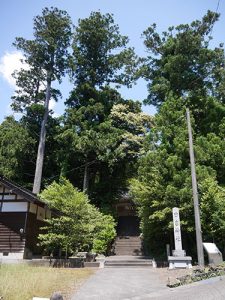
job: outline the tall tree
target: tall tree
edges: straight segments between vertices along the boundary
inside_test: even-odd
[[[187,126],[185,118],[185,107],[189,105],[192,115],[192,125],[194,137],[198,185],[202,215],[203,240],[208,241],[214,239],[220,246],[222,251],[224,247],[224,224],[223,219],[225,203],[224,192],[224,150],[225,145],[223,136],[225,120],[224,93],[224,69],[225,57],[222,45],[214,49],[209,49],[209,42],[211,38],[211,29],[214,23],[218,18],[218,14],[209,11],[200,21],[195,21],[190,24],[181,24],[175,28],[171,27],[160,36],[156,31],[156,26],[149,27],[145,32],[145,43],[150,53],[143,68],[144,73],[149,82],[149,95],[146,102],[158,106],[158,113],[155,118],[155,127],[150,134],[148,139],[149,143],[148,151],[141,159],[137,178],[132,181],[131,188],[133,194],[140,207],[139,211],[142,221],[142,228],[147,244],[152,251],[165,248],[162,243],[173,243],[172,222],[171,208],[175,206],[180,208],[183,235],[186,249],[195,257],[194,219],[193,212],[193,204],[191,190],[191,175],[188,148]],[[158,240],[153,239],[157,233]],[[210,211],[216,210],[213,216]]]
[[[73,44],[73,75],[75,86],[80,86],[84,84],[88,84],[92,87],[100,87],[106,84],[115,83],[129,86],[134,78],[134,74],[137,64],[137,59],[133,48],[127,47],[129,42],[128,37],[120,34],[119,27],[118,25],[114,23],[113,15],[109,14],[104,15],[99,12],[92,12],[88,18],[80,19],[75,29]]]
[[[20,111],[33,103],[40,103],[44,105],[44,111],[41,128],[37,157],[33,189],[33,193],[39,193],[40,191],[44,158],[46,134],[46,125],[48,120],[49,110],[49,102],[52,96],[56,98],[59,93],[56,90],[52,89],[52,82],[56,80],[60,83],[68,65],[68,46],[70,45],[71,35],[71,22],[70,18],[66,12],[55,8],[44,8],[41,15],[34,18],[34,40],[27,40],[23,38],[16,38],[14,45],[19,50],[23,52],[24,58],[27,68],[15,73],[18,89],[15,96],[13,96],[13,102],[12,106],[15,110]]]
[[[42,186],[45,186],[50,183],[55,176],[60,173],[58,161],[58,153],[60,149],[57,136],[60,131],[60,119],[54,117],[52,110],[49,111],[48,121],[46,125],[46,130],[47,132],[45,144],[45,157],[43,166],[42,179]],[[36,150],[38,148],[39,140],[39,136],[41,128],[44,111],[44,106],[40,104],[32,104],[25,109],[25,113],[22,117],[19,122],[28,132],[30,137],[35,141],[32,147],[32,151],[29,151],[29,159],[32,163],[29,170],[30,178],[33,182],[37,155]]]
[[[114,104],[119,103],[122,99],[119,93],[109,85],[127,85],[129,88],[134,80],[134,75],[138,61],[133,49],[128,47],[128,38],[120,34],[119,27],[114,22],[113,16],[110,14],[103,15],[99,12],[92,12],[88,18],[79,20],[78,25],[75,29],[73,44],[73,58],[71,63],[72,71],[72,77],[75,87],[66,103],[69,108],[66,113],[66,122],[67,133],[69,128],[72,134],[73,131],[76,148],[79,148],[83,154],[82,165],[84,165],[83,186],[83,190],[88,190],[88,184],[90,180],[90,167],[93,166],[93,160],[96,164],[96,152],[100,144],[104,143],[104,138],[102,133],[98,133],[102,124],[106,121]]]
[[[209,11],[201,20],[194,21],[190,24],[182,24],[176,27],[171,26],[164,32],[160,35],[156,30],[156,24],[154,24],[144,31],[143,36],[145,39],[144,43],[149,54],[143,66],[143,75],[148,82],[148,86],[149,94],[146,102],[157,106],[158,108],[164,102],[171,92],[177,97],[188,97],[192,99],[192,106],[196,103],[199,107],[200,98],[207,96],[217,96],[220,101],[224,102],[224,52],[222,44],[214,49],[210,49],[209,44],[211,37],[211,29],[220,16],[216,13]]]

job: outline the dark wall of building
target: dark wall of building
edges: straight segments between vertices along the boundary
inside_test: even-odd
[[[20,229],[24,229],[25,226],[26,214],[25,212],[0,212],[0,221],[1,223],[17,233],[20,233]]]
[[[140,234],[140,221],[138,217],[136,216],[122,216],[118,217],[117,231],[117,235],[120,236],[139,236]]]
[[[31,251],[33,255],[40,255],[42,254],[42,250],[41,247],[38,246],[38,236],[41,230],[40,229],[41,227],[46,226],[46,223],[44,221],[38,220],[37,219],[36,215],[31,213],[28,213],[26,229],[26,248],[27,248]]]
[[[21,231],[23,231],[25,226],[26,218],[26,213],[13,212],[7,213],[2,213],[1,211],[0,216],[0,253],[4,256],[8,257],[9,255],[13,253],[17,255],[21,254],[21,258],[23,257],[25,245],[25,240],[24,236]]]

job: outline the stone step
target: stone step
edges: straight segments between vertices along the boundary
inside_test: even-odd
[[[120,248],[126,249],[130,249],[128,248],[133,249],[139,249],[143,246],[139,245],[115,245],[115,248],[119,248],[122,249]]]
[[[142,242],[140,241],[131,241],[133,240],[129,241],[131,240],[122,241],[118,240],[120,241],[115,241],[115,243],[120,244],[142,244]]]
[[[142,247],[141,246],[135,247],[130,247],[132,246],[126,247],[123,246],[119,247],[115,247],[114,249],[115,253],[118,252],[128,252],[141,251],[142,249]],[[127,255],[129,255],[128,253]]]
[[[132,250],[136,249],[140,249],[143,247],[139,246],[135,247],[137,246],[128,246],[130,247],[122,246],[117,246],[119,247],[114,247],[114,249],[121,250],[121,249],[126,250],[128,251],[129,249]]]
[[[131,251],[140,249],[138,250],[141,250],[142,249],[140,245],[140,247],[126,247],[122,246],[124,247],[115,247],[114,250],[118,250],[129,251],[130,250]]]
[[[116,239],[116,242],[141,242],[141,240],[139,239]]]
[[[138,260],[132,259],[134,260],[124,260],[120,259],[122,260],[114,260],[116,261],[110,260],[109,262],[107,259],[105,263],[110,264],[115,264],[115,265],[119,264],[140,265],[152,265],[152,260],[149,260],[141,261],[137,259]]]
[[[108,268],[152,268],[152,265],[146,265],[138,264],[134,265],[126,264],[105,264],[105,266],[103,267]]]
[[[132,240],[126,239],[128,240],[115,240],[115,243],[142,243],[142,241],[140,240]]]
[[[130,251],[128,250],[132,251],[136,250],[140,250],[143,248],[139,247],[126,247],[122,246],[124,247],[115,247],[114,250],[118,250],[119,252],[119,250],[126,251]]]
[[[121,250],[124,251],[130,251],[128,250],[132,251],[136,250],[140,250],[143,248],[141,246],[137,247],[126,247],[122,246],[124,247],[114,247],[114,250],[121,251]]]
[[[142,244],[141,243],[137,244],[136,242],[136,244],[132,244],[128,243],[127,244],[125,243],[117,244],[116,242],[115,246],[120,247],[141,247]]]
[[[116,255],[121,256],[128,256],[126,255],[134,256],[138,256],[142,255],[142,251],[131,252],[125,251],[123,252],[117,252]]]
[[[122,256],[116,256],[115,258],[113,257],[106,259],[105,263],[105,267],[125,267],[142,268],[151,267],[153,266],[152,259],[145,259],[141,258],[141,256],[134,257]]]
[[[127,255],[134,256],[141,255],[142,253],[142,242],[140,236],[117,236],[117,237],[115,240],[113,248],[113,253],[116,255],[123,255],[121,256]]]
[[[140,236],[123,236],[125,237],[121,236],[117,236],[116,239],[119,240],[133,240],[133,241],[137,240],[141,240]]]
[[[117,253],[125,253],[126,255],[126,252],[128,256],[130,254],[128,253],[141,252],[141,248],[128,248],[130,249],[122,248],[116,249],[118,248],[114,249],[114,250],[116,253],[116,255],[120,255]]]

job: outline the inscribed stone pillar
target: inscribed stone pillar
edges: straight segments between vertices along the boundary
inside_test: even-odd
[[[182,242],[180,224],[179,209],[176,207],[174,207],[172,211],[173,216],[174,232],[175,250],[172,251],[173,256],[168,256],[169,265],[169,269],[180,268],[192,268],[191,262],[192,258],[190,256],[186,256],[186,251],[182,249]]]
[[[175,250],[182,250],[182,242],[181,235],[180,224],[179,209],[176,207],[174,207],[173,210],[173,215],[174,231],[174,236],[175,246]]]

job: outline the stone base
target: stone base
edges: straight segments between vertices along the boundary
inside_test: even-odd
[[[186,255],[186,251],[184,250],[172,250],[172,256],[177,257],[185,257]]]
[[[99,268],[100,267],[100,263],[98,262],[84,262],[84,267],[90,268],[94,267],[92,268]]]
[[[181,257],[183,256],[178,257],[177,255],[177,257],[173,256],[168,256],[169,268],[169,269],[184,268],[192,268],[192,263],[191,265],[192,257],[188,256],[185,256]]]
[[[104,268],[105,261],[105,259],[106,261],[105,256],[97,256],[96,258],[96,262],[100,263],[99,264],[99,268]]]

